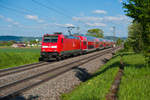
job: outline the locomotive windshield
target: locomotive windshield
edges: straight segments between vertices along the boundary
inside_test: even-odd
[[[44,36],[44,38],[43,42],[49,43],[48,42],[52,43],[56,43],[58,39],[58,36]]]

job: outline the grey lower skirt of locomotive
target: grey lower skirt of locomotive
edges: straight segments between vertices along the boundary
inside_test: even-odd
[[[59,59],[59,55],[58,52],[41,52],[40,55],[39,61],[45,61],[54,60],[59,60],[58,57]]]
[[[76,51],[65,52],[61,52],[61,54],[60,54],[57,52],[41,52],[40,55],[39,61],[43,61],[56,60],[58,61],[66,58],[75,56],[87,53],[85,52],[84,52],[81,50],[74,50]]]

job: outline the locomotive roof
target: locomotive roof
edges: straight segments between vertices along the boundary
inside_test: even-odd
[[[75,39],[79,39],[79,37],[71,35],[65,35],[61,32],[55,32],[52,34],[46,34],[43,36],[55,36],[62,35],[66,37],[66,38]],[[100,41],[113,42],[115,41],[107,39],[93,37],[92,36],[88,36],[84,34],[78,34],[78,36],[82,36],[87,38],[87,40],[91,40],[92,41],[96,39],[98,39]]]
[[[79,39],[79,37],[77,37],[70,35],[59,34],[55,33],[57,34],[53,33],[55,34],[46,34],[43,36],[55,36],[62,35],[66,38],[75,39]]]
[[[99,38],[98,37],[99,41],[104,41],[104,39],[103,38]]]
[[[67,38],[74,39],[79,39],[79,37],[77,37],[70,35],[63,35]]]

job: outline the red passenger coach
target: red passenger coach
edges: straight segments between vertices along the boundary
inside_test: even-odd
[[[65,35],[61,33],[57,32],[58,33],[50,34],[45,34],[42,39],[41,55],[40,56],[39,60],[50,60],[54,58],[58,60],[68,56],[76,55],[84,53],[93,51],[111,47],[116,44],[115,43],[114,41],[110,40],[99,38],[94,37],[81,34],[80,36],[79,34],[74,36],[72,35]]]
[[[100,43],[98,38],[95,38],[95,46],[96,50],[99,50]]]
[[[107,39],[106,42],[106,48],[112,47],[111,46],[111,41]]]
[[[81,47],[82,53],[84,53],[88,50],[88,46],[87,43],[88,45],[87,38],[83,36],[77,36],[75,37],[79,37],[81,41]]]
[[[61,33],[57,33],[53,34],[48,34],[44,35],[42,40],[41,55],[39,59],[40,61],[43,60],[50,60],[52,58],[56,58],[58,60],[66,56],[69,56],[73,54],[80,53],[81,53],[81,44],[80,46],[81,42],[79,37],[77,37],[64,35]]]
[[[99,39],[99,49],[104,49],[105,45],[104,44],[104,39],[100,38]]]
[[[86,35],[87,41],[88,52],[91,51],[96,50],[96,46],[95,48],[96,44],[95,40],[96,38],[95,37],[87,36]]]

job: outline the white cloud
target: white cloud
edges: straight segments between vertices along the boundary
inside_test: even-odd
[[[72,19],[76,21],[81,21],[85,22],[90,21],[100,21],[104,19],[100,17],[73,17]]]
[[[119,24],[123,23],[127,23],[127,24],[131,22],[132,20],[128,17],[124,15],[119,15],[115,16],[111,16],[97,17],[88,16],[82,17],[74,17],[72,18],[73,20],[85,23],[86,25],[93,26],[106,26],[106,24],[107,24],[111,23],[109,22]]]
[[[99,26],[103,27],[107,25],[103,23],[86,23],[86,25],[91,26]]]
[[[86,15],[82,12],[78,15],[82,16]]]
[[[17,22],[10,18],[8,18],[2,15],[0,15],[0,19],[1,19],[7,22],[12,24],[12,25],[7,25],[9,26],[7,27],[13,27],[11,26],[13,25],[18,26],[23,26],[18,22]]]
[[[72,26],[73,27],[75,25],[71,24],[65,24],[66,27]]]
[[[105,20],[110,21],[119,21],[123,18],[120,19],[120,17],[108,16],[104,17]]]
[[[19,25],[19,23],[17,22],[13,22],[14,25]]]
[[[64,27],[64,25],[62,24],[54,23],[54,25],[60,27]]]
[[[120,16],[108,16],[104,17],[104,20],[109,21],[121,21],[129,19],[127,18],[129,17],[122,15],[118,15]]]
[[[6,18],[4,19],[8,22],[15,22],[10,18]]]
[[[126,16],[124,15],[121,15],[117,16],[112,16],[98,17],[93,17],[89,16],[83,17],[73,17],[72,19],[76,21],[79,21],[86,22],[92,21],[95,22],[93,21],[98,22],[102,21],[100,22],[107,21],[121,21],[128,20],[130,19]]]
[[[0,15],[0,18],[3,19],[5,17],[2,15]]]
[[[122,1],[124,0],[119,0],[120,3],[124,2]]]
[[[110,30],[111,31],[115,30],[111,27]]]
[[[43,23],[45,21],[43,20],[36,20],[40,23]]]
[[[30,20],[34,20],[38,22],[39,23],[43,23],[45,21],[41,19],[37,16],[35,15],[26,15],[25,18]]]
[[[38,20],[38,16],[30,15],[28,15],[24,16],[28,19],[34,20]]]
[[[8,27],[12,27],[12,25],[8,25]]]
[[[108,13],[104,10],[96,10],[92,12],[95,14],[104,14]]]
[[[75,26],[72,24],[62,24],[54,23],[55,26],[62,27],[66,27],[73,26],[71,27]]]

